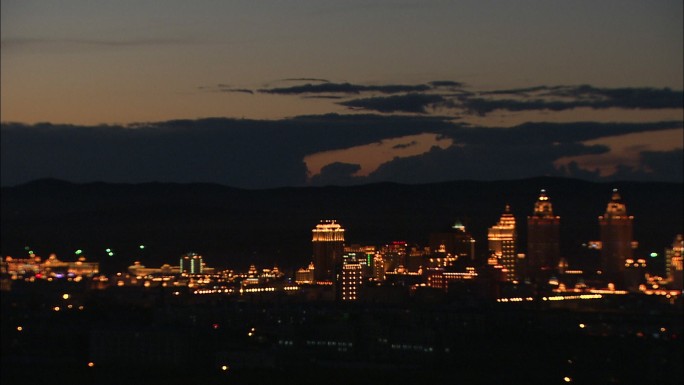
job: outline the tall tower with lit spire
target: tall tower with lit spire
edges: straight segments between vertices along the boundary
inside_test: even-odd
[[[559,235],[560,217],[553,214],[552,205],[547,195],[545,190],[542,189],[538,198],[535,203],[533,215],[527,217],[528,241],[527,250],[528,272],[534,280],[539,281],[552,272],[554,268],[558,265],[560,258],[560,248]]]
[[[340,268],[344,247],[344,229],[334,220],[322,220],[312,231],[313,261],[315,269],[314,274],[315,281],[326,281],[335,282],[336,278],[336,271]]]
[[[632,259],[633,253],[633,222],[634,217],[627,215],[627,211],[625,206],[617,189],[614,188],[611,199],[607,206],[605,214],[598,218],[600,227],[601,247],[601,264],[603,273],[607,280],[620,286],[624,280],[625,264],[627,259]]]
[[[488,229],[488,242],[489,248],[498,261],[506,270],[506,281],[513,281],[517,279],[516,252],[516,224],[514,216],[510,211],[510,206],[506,204],[505,210],[497,224]]]

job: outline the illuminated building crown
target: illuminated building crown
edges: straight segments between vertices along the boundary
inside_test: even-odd
[[[331,241],[342,242],[344,241],[344,229],[334,220],[323,220],[312,230],[313,236],[313,241],[319,241],[327,242]]]
[[[552,205],[549,199],[546,194],[546,190],[542,189],[539,197],[535,204],[534,215],[540,217],[553,217],[553,212]]]
[[[617,189],[613,189],[613,193],[611,199],[606,208],[605,217],[618,217],[627,215],[626,208],[625,204],[622,202],[621,197]]]
[[[510,207],[508,204],[505,206],[505,210],[496,226],[502,228],[510,228],[514,229],[515,227],[515,218],[511,212],[510,211]]]

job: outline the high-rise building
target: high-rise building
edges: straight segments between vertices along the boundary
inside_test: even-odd
[[[457,265],[463,269],[467,266],[471,267],[475,265],[475,239],[466,230],[464,226],[458,219],[449,232],[434,233],[430,234],[429,246],[432,259],[439,258],[448,262],[441,265],[447,267]]]
[[[314,277],[316,281],[324,281],[335,282],[337,273],[341,266],[341,260],[344,248],[344,229],[334,220],[322,220],[312,231],[313,260],[315,268],[314,273]]]
[[[203,260],[202,256],[196,253],[187,253],[180,258],[180,274],[202,274],[204,266],[203,265]]]
[[[547,195],[545,190],[542,189],[538,198],[535,203],[533,215],[527,217],[528,240],[527,245],[527,251],[528,275],[533,281],[540,282],[547,279],[547,277],[560,262],[560,246],[559,237],[560,217],[554,215],[552,205]]]
[[[337,285],[338,298],[344,301],[354,301],[358,299],[360,290],[363,283],[363,265],[366,261],[366,257],[364,254],[351,252],[345,254],[342,261],[341,273],[338,280]]]
[[[374,256],[373,261],[373,279],[376,281],[381,282],[385,280],[385,273],[386,271],[384,258],[379,253]]]
[[[343,260],[347,260],[353,253],[353,258],[355,258],[362,267],[363,278],[369,278],[373,276],[373,259],[376,253],[376,247],[365,245],[353,244],[344,246],[343,253]]]
[[[666,276],[668,284],[674,289],[678,290],[682,290],[683,286],[682,278],[683,268],[684,240],[682,234],[678,234],[673,242],[672,247],[665,250],[666,264]]]
[[[354,263],[350,261],[349,263],[344,263],[342,267],[341,277],[339,282],[340,286],[339,290],[341,294],[340,298],[344,301],[354,301],[358,299],[360,289],[363,281],[362,274],[362,266],[358,263]]]
[[[488,229],[488,243],[490,251],[493,255],[503,267],[505,271],[507,281],[514,281],[518,279],[517,275],[517,271],[516,237],[516,222],[514,217],[510,210],[510,206],[506,204],[505,210],[497,224]]]
[[[601,247],[601,260],[602,272],[606,280],[619,286],[624,286],[624,280],[625,264],[628,259],[633,259],[633,249],[636,243],[632,240],[633,236],[633,221],[634,217],[627,215],[627,211],[625,206],[617,189],[614,188],[611,199],[607,206],[605,214],[598,218],[600,227]]]

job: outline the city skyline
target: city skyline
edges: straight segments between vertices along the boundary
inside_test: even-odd
[[[48,177],[78,182],[205,182],[247,188],[317,185],[346,185],[379,182],[422,183],[461,179],[494,180],[551,175],[597,180],[682,181],[683,115],[682,2],[578,2],[555,4],[539,1],[479,3],[381,1],[323,2],[311,1],[219,4],[212,2],[135,2],[104,5],[75,0],[57,4],[45,1],[2,2],[2,186],[10,186]],[[192,162],[178,154],[193,154]]]
[[[554,214],[546,189],[541,189],[537,199],[530,198],[534,208],[532,216],[527,216],[527,233],[520,241],[515,217],[508,202],[501,216],[496,222],[477,221],[488,225],[474,230],[484,238],[473,238],[458,218],[448,233],[438,229],[437,223],[431,224],[432,231],[428,234],[410,234],[411,243],[396,240],[401,238],[390,233],[389,238],[368,241],[366,235],[352,229],[356,236],[351,239],[345,239],[345,228],[335,219],[320,220],[312,230],[312,249],[307,263],[316,269],[316,281],[332,281],[348,247],[362,254],[365,247],[380,250],[386,249],[397,255],[385,261],[385,267],[394,270],[400,267],[415,270],[419,267],[457,266],[461,269],[473,265],[501,265],[508,270],[507,280],[514,281],[522,274],[534,278],[548,279],[550,273],[558,268],[560,261],[567,267],[568,259],[574,263],[596,259],[587,250],[601,250],[601,265],[596,267],[605,270],[619,270],[617,275],[622,274],[624,261],[633,259],[632,253],[640,243],[632,238],[634,215],[626,216],[627,210],[618,189],[613,189],[605,214],[598,216],[595,238],[579,238],[571,235],[573,226],[590,226],[594,217],[587,211],[581,223],[570,224],[570,229],[559,226],[561,217]],[[99,251],[79,249],[65,259],[82,259],[86,256],[102,261],[102,250],[110,257],[114,257],[116,251],[109,247]],[[136,256],[117,252],[116,259],[131,263],[144,261],[148,246],[141,244],[134,247]],[[202,259],[197,266],[191,263],[197,255],[191,246],[190,250],[175,250],[183,254],[180,270],[199,271]],[[30,256],[41,257],[55,252],[39,242],[32,242],[23,248]],[[669,244],[669,238],[667,244],[655,245],[650,242],[647,248],[640,248],[637,255],[642,258],[662,256],[662,248]],[[231,251],[227,249],[221,252],[222,258],[215,254],[212,261],[224,267],[229,264]],[[295,260],[274,259],[271,263],[290,269],[300,268]],[[430,262],[419,260],[409,261],[406,254],[409,246],[418,251],[421,259],[430,255]],[[650,262],[656,262],[657,269],[666,268],[660,257]],[[475,253],[475,244],[487,245],[486,249],[481,248]],[[584,245],[580,258],[577,247],[580,243]],[[620,230],[605,230],[613,227],[625,227]],[[561,234],[566,244],[560,242]],[[258,243],[249,247],[259,248]],[[660,232],[660,228],[648,230]],[[285,250],[286,255],[292,250]],[[433,263],[433,256],[438,262]]]
[[[466,383],[553,383],[656,382],[681,383],[682,279],[681,192],[681,185],[664,183],[620,183],[620,192],[601,184],[562,179],[542,178],[510,183],[454,183],[420,186],[394,185],[335,188],[281,189],[282,196],[210,185],[141,185],[72,184],[50,180],[3,190],[3,256],[0,260],[0,292],[2,296],[2,383],[54,383],[54,376],[26,376],[35,365],[78,383],[248,383],[258,381],[305,384],[361,382],[402,384],[459,379]],[[285,250],[300,238],[307,246],[307,255],[316,262],[269,263],[249,251],[247,258],[225,259],[251,233],[252,246],[274,244]],[[138,243],[148,225],[132,213],[152,221],[166,243],[205,245],[166,254],[174,256],[158,264],[148,257],[161,243]],[[36,228],[46,225],[58,245],[84,247],[75,251],[76,261],[38,254],[47,247]],[[579,240],[579,228],[595,228],[602,241],[586,243],[579,258],[564,260],[568,237]],[[430,247],[397,240],[397,230],[418,222],[428,222]],[[524,228],[525,215],[539,259],[531,260],[515,248],[526,243],[515,234]],[[8,256],[8,228],[34,241],[18,255]],[[204,254],[203,248],[216,242],[211,228],[197,226],[216,221],[228,252]],[[93,244],[110,239],[101,259],[69,235],[75,234]],[[666,234],[656,249],[640,249],[625,256],[635,240],[659,238]],[[492,258],[474,252],[474,243],[485,244],[489,237]],[[142,203],[148,199],[163,212],[163,217],[151,215]],[[396,239],[388,243],[355,242],[371,233],[371,240]],[[197,203],[174,211],[173,200]],[[126,263],[120,268],[103,268],[103,264],[116,260]],[[129,240],[112,237],[110,224]],[[125,249],[122,243],[135,241],[135,254]],[[554,265],[556,245],[563,254],[559,264]],[[632,238],[632,221],[643,230]],[[288,212],[278,214],[265,201]],[[353,208],[360,196],[362,212]],[[82,225],[75,233],[68,223]],[[453,218],[470,211],[465,220]],[[670,210],[663,216],[663,201]]]

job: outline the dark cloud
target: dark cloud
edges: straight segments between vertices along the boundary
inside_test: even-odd
[[[444,149],[436,147],[425,154],[391,160],[367,177],[351,176],[360,169],[358,164],[333,164],[311,179],[312,184],[352,184],[385,181],[412,183],[459,179],[493,180],[547,175],[579,177],[594,180],[604,180],[593,170],[585,170],[576,165],[556,167],[553,162],[563,157],[607,153],[610,149],[605,146],[589,146],[582,143],[587,140],[630,133],[682,128],[682,122],[663,122],[630,124],[612,123],[531,123],[509,128],[468,127],[443,118],[420,115],[347,115],[330,114],[297,117],[279,120],[228,119],[222,118],[141,123],[124,126],[77,126],[69,125],[1,123],[0,176],[3,187],[48,177],[78,182],[100,181],[134,183],[157,181],[186,183],[191,182],[210,182],[245,188],[264,188],[305,185],[310,179],[303,158],[314,153],[349,148],[404,136],[432,133],[453,139],[454,146]],[[670,152],[641,152],[641,165],[631,169],[623,167],[618,175],[624,179],[670,181],[682,181],[682,150]],[[413,144],[408,141],[400,146]]]
[[[388,180],[404,183],[421,183],[429,181],[468,180],[494,180],[513,179],[544,175],[556,175],[557,171],[553,163],[559,157],[601,153],[609,151],[606,146],[585,146],[577,143],[560,145],[536,144],[526,146],[501,143],[493,144],[482,143],[463,146],[453,146],[446,149],[435,147],[427,153],[416,156],[396,159],[383,165],[368,177],[368,182],[384,181]]]
[[[430,94],[411,93],[403,95],[397,95],[385,97],[375,97],[356,99],[338,103],[348,107],[381,112],[385,113],[396,112],[426,113],[428,108],[436,104],[444,102],[445,99],[441,95]]]
[[[545,91],[556,87],[540,86],[536,86],[534,87],[498,90],[486,91],[479,92],[483,95],[502,95],[506,94],[517,95],[527,95],[532,92]]]
[[[640,153],[641,161],[639,167],[620,165],[615,173],[608,179],[615,180],[631,180],[654,181],[659,181],[658,176],[665,175],[670,175],[671,179],[680,181],[684,180],[684,152],[682,148],[670,151],[644,151]]]
[[[638,123],[610,123],[588,122],[557,123],[539,122],[527,123],[508,128],[454,127],[440,132],[444,135],[450,137],[459,143],[472,144],[513,145],[526,146],[538,144],[547,145],[581,142],[604,137],[615,136],[633,133],[665,130],[666,129],[675,129],[684,127],[684,121],[666,121],[664,122]]]
[[[256,188],[301,185],[307,182],[307,171],[303,159],[307,155],[323,151],[348,148],[399,136],[411,135],[451,126],[450,123],[431,117],[387,117],[372,115],[328,115],[303,116],[284,120],[215,119],[183,120],[134,124],[127,126],[74,126],[68,125],[1,123],[0,174],[2,185],[13,185],[41,178],[50,177],[78,182],[103,181],[136,183],[150,181],[195,182],[214,182],[239,187]]]
[[[329,83],[330,81],[326,79],[314,78],[285,78],[287,79],[282,79],[282,81],[293,81],[298,82],[300,81],[317,82]]]
[[[365,179],[365,183],[388,181],[407,183],[469,179],[478,180],[516,179],[543,175],[571,177],[601,181],[620,179],[681,182],[683,176],[676,171],[681,168],[681,152],[642,152],[642,167],[621,174],[616,176],[602,177],[598,170],[581,169],[575,162],[559,167],[554,164],[559,158],[587,155],[607,154],[611,149],[604,145],[586,145],[581,142],[593,139],[638,132],[655,131],[682,127],[682,122],[637,123],[633,124],[584,122],[580,123],[529,123],[509,128],[453,127],[440,131],[443,136],[453,138],[455,145],[445,149],[435,147],[427,153],[415,156],[395,159],[383,165]]]
[[[573,178],[589,180],[600,180],[601,178],[600,171],[596,169],[594,170],[590,170],[584,169],[579,166],[577,162],[572,161],[566,165],[562,165],[557,168],[555,176],[559,176]]]
[[[337,100],[345,98],[343,96],[335,95],[304,95],[306,96],[302,96],[302,98],[311,99],[333,99]]]
[[[392,146],[393,149],[402,149],[411,147],[416,145],[418,143],[415,141],[410,141],[412,142],[399,144]]]
[[[434,87],[438,88],[439,87],[456,88],[460,88],[465,86],[465,84],[464,83],[453,81],[443,80],[441,81],[432,81],[427,84],[429,84]]]
[[[252,94],[255,92],[250,89],[242,88],[236,88],[232,86],[225,84],[218,84],[215,86],[199,86],[198,89],[205,91],[213,92],[234,93],[241,93]]]
[[[426,85],[362,85],[347,83],[329,83],[313,84],[309,83],[307,84],[289,87],[269,88],[259,90],[259,92],[275,94],[292,95],[319,93],[331,93],[354,94],[358,94],[362,92],[377,92],[389,94],[395,93],[410,92],[427,91],[431,88]]]
[[[684,93],[680,91],[674,91],[668,88],[598,88],[587,85],[580,86],[563,86],[549,87],[545,86],[507,90],[491,91],[480,94],[486,95],[497,94],[507,94],[525,98],[521,99],[490,99],[479,97],[466,97],[461,99],[461,104],[466,110],[480,115],[484,115],[496,110],[521,111],[532,110],[545,110],[560,111],[584,107],[596,109],[616,108],[633,109],[650,109],[681,108],[684,104]],[[564,98],[564,100],[549,100],[553,98]]]
[[[310,183],[314,185],[348,185],[358,183],[358,179],[352,175],[360,170],[361,166],[358,164],[353,164],[340,162],[337,162],[324,166],[321,170],[320,174],[316,175],[311,178]]]

